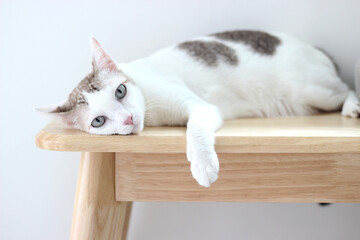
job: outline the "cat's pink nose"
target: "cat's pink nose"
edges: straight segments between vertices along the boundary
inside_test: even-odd
[[[126,120],[124,123],[124,125],[132,125],[133,124],[132,115],[130,115]]]

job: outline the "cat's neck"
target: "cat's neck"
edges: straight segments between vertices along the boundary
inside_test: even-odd
[[[182,85],[177,83],[176,76],[169,76],[159,70],[156,65],[151,64],[147,59],[141,59],[130,63],[118,64],[119,69],[120,69],[134,81],[141,91],[144,98],[145,109],[144,118],[144,122],[146,126],[177,125],[184,125],[186,122],[186,117],[180,109],[174,110],[174,97],[181,88]],[[175,103],[176,106],[181,105],[181,101],[180,103]],[[172,104],[169,103],[170,100]]]

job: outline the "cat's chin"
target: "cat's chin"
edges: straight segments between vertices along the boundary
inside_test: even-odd
[[[134,128],[131,132],[131,134],[138,134],[142,131],[144,127],[143,124],[136,124],[138,125],[134,125]]]
[[[141,124],[135,124],[130,126],[132,126],[132,129],[128,131],[121,133],[115,133],[111,135],[124,135],[139,134],[143,129],[143,125]]]
[[[131,130],[131,134],[138,134],[142,131],[144,127],[144,123],[142,115],[133,113],[133,123],[134,121],[132,132]]]

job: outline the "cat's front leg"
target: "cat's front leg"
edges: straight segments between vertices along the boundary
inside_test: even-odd
[[[193,176],[199,184],[205,187],[208,187],[217,180],[219,169],[219,161],[214,147],[215,139],[214,133],[222,124],[222,117],[217,107],[209,104],[203,103],[205,104],[199,104],[191,108],[187,125],[187,155],[188,159],[191,163],[191,171]]]

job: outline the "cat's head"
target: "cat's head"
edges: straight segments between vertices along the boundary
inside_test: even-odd
[[[79,129],[86,132],[96,134],[124,134],[138,133],[143,129],[144,121],[144,98],[140,90],[132,79],[120,70],[115,63],[105,52],[97,41],[92,37],[90,41],[92,56],[93,71],[84,78],[70,94],[65,102],[62,104],[38,109],[39,111],[48,113],[62,119],[70,127]]]

